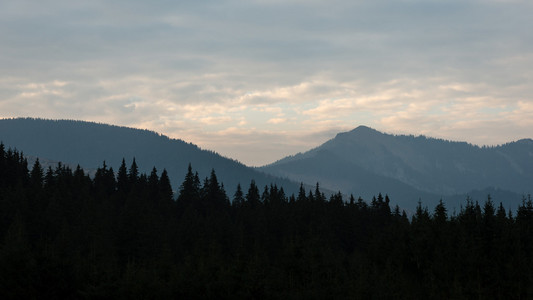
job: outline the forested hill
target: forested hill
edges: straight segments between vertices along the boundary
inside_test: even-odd
[[[122,165],[115,173],[105,166],[99,167],[91,178],[81,168],[71,169],[63,165],[45,170],[37,162],[29,168],[23,155],[0,145],[0,299],[505,299],[532,299],[533,292],[533,201],[525,198],[514,212],[488,198],[482,203],[465,200],[460,211],[449,213],[443,202],[429,210],[420,203],[411,219],[397,208],[391,209],[389,198],[379,195],[370,202],[348,198],[339,193],[326,198],[319,188],[307,191],[302,187],[296,195],[287,196],[281,187],[271,186],[261,192],[253,182],[236,193],[231,202],[221,186],[214,171],[202,184],[191,168],[181,177],[177,199],[173,199],[171,185],[166,172],[139,173],[137,164]]]
[[[253,178],[260,187],[272,184],[283,185],[288,192],[294,193],[298,191],[299,184],[272,176],[246,166],[234,160],[223,157],[214,152],[201,149],[195,145],[178,139],[172,139],[166,136],[150,131],[82,121],[62,120],[50,120],[26,118],[0,120],[0,140],[8,147],[23,149],[25,155],[37,157],[52,161],[60,161],[74,167],[78,164],[87,170],[94,170],[104,162],[116,171],[124,157],[129,166],[134,157],[143,172],[149,173],[154,166],[159,170],[166,169],[175,187],[179,186],[178,180],[185,172],[189,163],[198,171],[201,179],[209,176],[212,169],[217,169],[219,180],[223,182],[228,193],[232,196],[237,184],[248,185]]]
[[[463,142],[455,142],[421,136],[389,135],[364,126],[360,126],[349,132],[340,133],[334,138],[320,146],[307,152],[286,158],[259,169],[271,174],[305,182],[321,182],[323,187],[365,197],[381,192],[386,192],[394,198],[400,198],[404,207],[414,206],[419,197],[425,201],[435,203],[441,198],[452,200],[454,195],[477,194],[481,191],[495,192],[509,199],[498,199],[513,202],[511,206],[516,207],[522,195],[533,192],[533,140],[526,139],[494,147],[479,147]]]

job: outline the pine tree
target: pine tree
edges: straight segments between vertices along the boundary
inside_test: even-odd
[[[0,141],[0,191],[5,185],[6,187],[7,180],[7,176],[6,155],[5,148],[4,144]]]
[[[270,204],[270,197],[271,197],[268,186],[266,185],[265,184],[262,195],[261,196],[261,200],[263,204]]]
[[[349,204],[350,206],[354,206],[355,204],[355,199],[353,195],[354,194],[350,194]]]
[[[160,177],[159,184],[159,190],[161,197],[162,202],[165,203],[172,203],[173,201],[173,192],[169,177],[167,172],[165,168],[163,170]]]
[[[52,187],[54,184],[54,172],[51,167],[52,166],[49,166],[45,175],[45,180],[44,178],[45,185],[48,189]]]
[[[256,184],[255,185],[255,180],[252,180],[249,187],[248,191],[245,197],[246,198],[246,202],[249,206],[253,208],[258,206],[260,203],[260,199],[259,190]]]
[[[204,188],[206,192],[204,201],[210,210],[212,208],[216,209],[220,209],[226,205],[226,196],[219,183],[214,169],[212,169],[209,179],[206,182]]]
[[[440,199],[438,204],[435,208],[434,214],[434,218],[433,218],[437,223],[442,224],[447,220],[447,210],[442,199]]]
[[[367,209],[368,205],[361,197],[358,197],[358,199],[356,205],[359,210],[362,211]]]
[[[243,205],[244,201],[244,196],[240,183],[237,186],[237,188],[233,198],[233,205],[237,207],[241,207]]]
[[[154,166],[148,178],[148,184],[150,191],[151,197],[153,198],[157,198],[158,196],[159,176],[158,178],[156,166]]]
[[[302,184],[301,182],[298,195],[296,200],[300,203],[307,201],[306,192],[303,186],[303,182]]]
[[[34,187],[42,187],[44,173],[38,158],[37,158],[33,166],[30,177],[31,182]]]
[[[319,187],[319,183],[317,182],[316,184],[314,196],[315,196],[315,200],[319,202],[325,202],[326,198],[324,194],[324,193],[321,192]]]
[[[97,169],[94,178],[93,184],[98,194],[111,195],[115,190],[117,184],[115,180],[115,175],[113,169],[111,168],[108,169],[105,160],[102,167]]]
[[[136,184],[139,177],[139,173],[135,158],[133,158],[133,160],[129,170],[128,175],[129,184],[133,186],[134,185]]]
[[[497,218],[499,223],[502,224],[503,224],[507,217],[507,213],[504,207],[502,202],[500,202],[496,215]]]
[[[428,209],[427,207],[422,207],[422,202],[419,200],[417,205],[415,214],[412,219],[412,223],[423,224],[428,224],[430,219]]]
[[[484,205],[483,210],[483,220],[486,222],[484,223],[488,223],[492,222],[495,216],[495,209],[490,195],[488,195],[487,198],[487,200]]]
[[[329,202],[334,205],[338,206],[342,206],[344,205],[343,200],[342,194],[339,190],[337,193],[331,195]]]
[[[125,161],[124,157],[122,160],[121,166],[119,168],[117,176],[117,188],[119,192],[123,193],[127,193],[129,190],[129,178]]]

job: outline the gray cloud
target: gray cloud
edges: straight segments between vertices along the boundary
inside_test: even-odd
[[[478,143],[502,143],[521,134],[533,133],[533,125],[529,122],[533,100],[533,61],[532,4],[528,1],[388,1],[187,1],[96,1],[84,2],[55,0],[34,2],[7,0],[0,4],[0,117],[30,116],[56,118],[77,118],[152,129],[200,144],[252,164],[267,161],[255,156],[273,159],[314,146],[320,141],[323,132],[351,128],[363,123],[388,132],[402,132],[468,140]]]

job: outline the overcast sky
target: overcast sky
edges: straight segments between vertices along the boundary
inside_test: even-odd
[[[156,0],[148,1],[2,0],[0,4],[0,117],[31,117],[86,120],[149,129],[193,143],[250,165],[261,165],[319,145],[342,131],[365,125],[387,133],[424,135],[485,145],[493,145],[533,136],[533,1],[471,0],[420,1],[382,0],[365,1],[343,0],[315,1],[311,0],[185,1]]]

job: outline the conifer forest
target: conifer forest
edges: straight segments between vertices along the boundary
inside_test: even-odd
[[[367,200],[338,193],[326,196],[318,184],[312,189],[301,187],[299,193],[288,195],[280,185],[257,186],[253,180],[238,186],[234,195],[228,195],[213,169],[209,178],[200,178],[190,165],[179,187],[172,187],[166,170],[154,170],[148,174],[140,173],[136,161],[124,162],[117,171],[104,163],[91,176],[80,167],[73,169],[65,165],[43,168],[38,161],[29,166],[23,153],[0,145],[0,299],[350,299],[524,299],[533,297],[533,205],[531,197],[526,194],[517,210],[511,211],[489,195],[483,204],[467,198],[460,208],[448,208],[444,202],[429,208],[420,202],[415,212],[407,213],[396,206],[391,208],[391,199],[384,193]]]

